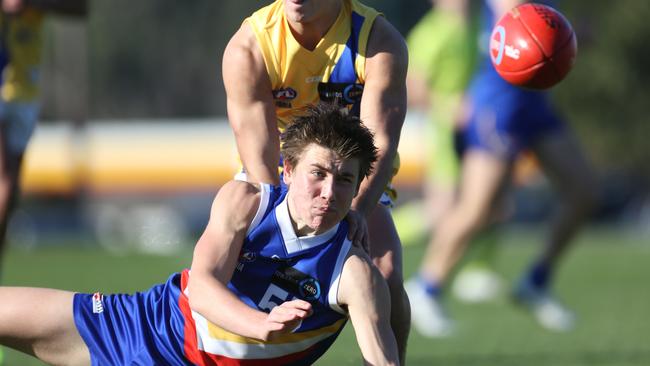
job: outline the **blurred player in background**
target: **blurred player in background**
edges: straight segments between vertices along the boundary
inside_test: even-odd
[[[45,16],[49,12],[80,16],[86,14],[86,0],[0,0],[2,5],[0,16],[0,279],[2,275],[2,263],[8,222],[19,195],[19,179],[23,156],[30,138],[36,126],[39,108],[39,77],[43,36],[42,30]],[[0,348],[0,363],[2,360],[2,352]]]
[[[553,274],[570,241],[587,218],[596,200],[595,177],[591,167],[570,130],[552,108],[546,93],[525,90],[512,86],[500,78],[494,69],[487,54],[487,41],[482,41],[486,48],[480,65],[468,91],[468,119],[461,134],[464,149],[458,198],[443,216],[432,239],[416,279],[408,289],[414,306],[413,317],[423,334],[429,336],[443,336],[450,333],[453,324],[441,307],[442,292],[456,263],[460,260],[469,242],[498,212],[508,189],[515,159],[523,149],[529,149],[535,156],[560,195],[560,209],[552,222],[542,250],[522,275],[513,292],[516,301],[531,311],[538,322],[545,328],[555,331],[567,331],[574,327],[574,315],[552,296],[550,289]],[[484,40],[488,40],[493,25],[500,16],[521,2],[512,0],[485,0]]]
[[[369,235],[369,253],[388,283],[391,295],[391,321],[403,362],[410,325],[410,308],[403,286],[401,245],[389,211],[394,194],[388,183],[398,168],[397,149],[406,108],[406,75],[408,60],[406,45],[398,31],[379,13],[355,0],[307,0],[303,1],[277,0],[247,18],[228,44],[223,59],[223,76],[227,97],[228,118],[235,134],[238,149],[248,181],[254,182],[279,183],[278,165],[281,161],[278,131],[285,128],[293,115],[299,114],[305,105],[319,101],[334,101],[361,117],[374,134],[379,156],[374,173],[363,182],[347,219],[362,237]]]
[[[53,13],[80,16],[86,15],[86,0],[2,0],[2,12],[0,16],[0,67],[1,71],[0,82],[0,259],[4,248],[6,230],[9,217],[18,197],[18,182],[23,156],[30,138],[36,126],[39,108],[39,96],[41,55],[43,39],[43,24],[48,13]]]
[[[473,31],[468,0],[432,0],[432,7],[413,28],[407,38],[409,50],[409,67],[407,80],[409,113],[427,113],[427,122],[425,126],[426,156],[426,181],[425,194],[427,198],[426,217],[422,217],[421,211],[411,219],[421,226],[434,225],[453,200],[458,174],[458,155],[454,145],[454,136],[461,113],[461,100],[474,69],[476,56],[476,36]],[[401,241],[406,241],[405,237],[400,230]],[[414,234],[406,233],[406,238]]]
[[[397,345],[390,326],[389,292],[386,284],[366,253],[347,239],[348,224],[341,221],[346,215],[364,177],[370,174],[378,153],[371,133],[358,119],[332,105],[322,105],[313,108],[285,131],[282,139],[285,162],[282,187],[233,180],[222,187],[214,200],[209,221],[195,248],[191,269],[173,274],[166,283],[133,295],[80,294],[61,290],[10,287],[0,288],[0,342],[55,365],[233,365],[237,364],[312,365],[331,345],[350,317],[365,364],[399,365]]]
[[[409,203],[396,208],[394,217],[403,244],[427,240],[429,233],[436,228],[442,214],[448,209],[455,199],[459,173],[459,152],[456,148],[455,140],[464,111],[462,101],[466,88],[475,69],[477,54],[477,10],[474,2],[463,0],[432,0],[432,7],[411,31],[407,39],[409,48],[409,70],[407,80],[408,89],[409,113],[413,116],[423,112],[428,115],[424,127],[424,138],[426,170],[424,190],[425,204]],[[502,285],[500,277],[491,270],[496,238],[492,224],[480,237],[481,242],[476,245],[472,258],[454,280],[454,292],[461,300],[475,302],[493,299],[499,292]]]

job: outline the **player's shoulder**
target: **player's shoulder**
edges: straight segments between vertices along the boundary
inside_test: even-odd
[[[252,199],[260,195],[260,194],[264,189],[264,185],[257,183],[253,183],[241,180],[231,180],[224,184],[220,190],[219,194],[225,195],[234,199]]]
[[[213,204],[213,208],[226,209],[231,215],[246,219],[257,211],[264,189],[263,185],[236,180],[232,180],[224,184],[218,192]]]
[[[368,254],[360,247],[352,245],[344,262],[342,276],[348,280],[343,282],[348,282],[361,283],[366,282],[373,277],[374,266]]]
[[[378,16],[375,20],[371,32],[371,37],[386,37],[386,41],[391,42],[404,42],[404,38],[394,25],[383,16]]]
[[[371,54],[375,52],[388,52],[397,56],[405,58],[407,57],[408,53],[406,42],[401,33],[383,16],[378,16],[373,23],[368,40],[369,48],[368,52]]]
[[[350,250],[342,268],[339,289],[338,299],[342,305],[350,305],[355,304],[363,306],[363,304],[373,299],[377,289],[382,286],[383,278],[376,266],[372,262],[367,253],[361,248],[353,246]]]
[[[224,55],[229,55],[235,53],[250,52],[256,49],[256,44],[257,42],[255,34],[249,22],[243,22],[240,27],[233,35],[229,41],[226,47]]]
[[[238,78],[244,75],[265,75],[266,70],[264,60],[255,33],[249,24],[244,22],[234,35],[230,39],[224,51],[222,60],[224,76],[226,78],[225,82],[228,83],[228,76],[232,76],[234,80],[239,81]]]

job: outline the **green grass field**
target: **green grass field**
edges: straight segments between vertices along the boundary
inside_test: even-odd
[[[650,243],[648,239],[626,234],[622,231],[591,229],[583,234],[557,274],[557,291],[563,300],[578,312],[578,328],[568,334],[553,334],[540,329],[528,315],[510,303],[505,295],[500,301],[477,305],[462,304],[450,299],[450,309],[458,324],[458,332],[451,338],[440,340],[428,340],[413,332],[409,340],[408,365],[461,365],[542,366],[587,365],[632,366],[650,365]],[[11,249],[5,259],[4,285],[51,287],[88,292],[133,292],[165,280],[170,273],[189,265],[191,249],[175,257],[162,257],[138,255],[116,256],[85,246],[71,247],[57,246],[40,248],[30,251]],[[498,257],[497,268],[507,280],[513,282],[536,249],[537,231],[509,232],[503,239],[503,245]],[[318,365],[360,365],[361,360],[350,324],[327,355],[319,361]],[[424,249],[423,245],[405,247],[404,261],[407,276],[415,271]],[[12,351],[5,351],[5,365],[27,366],[42,364]]]

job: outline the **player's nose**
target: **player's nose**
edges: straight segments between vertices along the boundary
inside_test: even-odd
[[[325,200],[329,202],[333,201],[334,199],[334,191],[335,189],[334,180],[332,177],[328,177],[322,181],[320,192],[320,197]]]

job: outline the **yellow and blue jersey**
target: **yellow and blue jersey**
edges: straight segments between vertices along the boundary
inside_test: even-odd
[[[252,28],[264,60],[271,84],[279,130],[283,131],[295,116],[301,114],[307,105],[316,104],[320,101],[337,103],[348,108],[354,115],[359,116],[361,100],[365,82],[365,69],[368,41],[374,21],[381,13],[355,0],[344,0],[337,19],[313,50],[306,49],[294,38],[285,15],[283,0],[277,1],[257,11],[244,20]],[[390,206],[398,195],[389,183],[380,201],[383,205]],[[393,163],[394,176],[399,169],[399,155]]]
[[[44,19],[44,12],[31,8],[27,8],[17,15],[8,15],[0,12],[0,25],[1,29],[0,40],[0,59],[2,71],[0,93],[4,102],[31,102],[37,99],[39,92],[39,83],[41,59],[41,51],[43,40],[42,30]]]
[[[338,18],[314,49],[310,50],[303,47],[295,40],[285,16],[283,0],[279,0],[257,11],[245,20],[253,30],[262,54],[272,86],[279,127],[282,131],[292,118],[305,106],[320,101],[336,101],[353,109],[357,114],[365,80],[366,49],[371,28],[375,19],[381,13],[354,0],[344,0]]]
[[[265,342],[231,333],[210,322],[201,315],[192,311],[189,305],[187,284],[191,275],[189,270],[172,275],[166,283],[134,295],[101,295],[79,294],[75,296],[74,315],[77,328],[89,348],[93,365],[114,364],[158,364],[164,359],[170,364],[209,365],[311,365],[329,348],[347,322],[347,312],[337,303],[338,287],[343,266],[351,246],[347,237],[347,225],[344,221],[321,235],[297,238],[290,220],[284,188],[262,185],[260,205],[244,241],[239,260],[228,287],[241,301],[258,310],[268,312],[279,303],[298,298],[312,303],[313,314],[307,318],[292,332]]]

